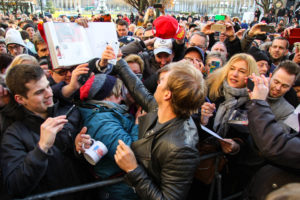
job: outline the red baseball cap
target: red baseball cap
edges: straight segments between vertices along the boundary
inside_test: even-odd
[[[179,40],[183,39],[185,35],[185,28],[180,26],[175,18],[171,16],[159,16],[153,23],[153,24],[156,30],[155,36],[163,39],[167,39],[174,38]]]

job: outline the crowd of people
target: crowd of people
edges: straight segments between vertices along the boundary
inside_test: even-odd
[[[300,13],[297,6],[275,12],[274,7],[262,17],[259,9],[255,11],[255,19],[251,22],[242,22],[236,17],[224,16],[224,21],[205,16],[173,16],[165,13],[164,8],[160,8],[160,17],[152,6],[135,17],[118,14],[115,20],[109,15],[95,15],[90,19],[81,17],[70,19],[65,16],[57,18],[29,15],[0,15],[0,179],[1,199],[21,198],[26,196],[92,182],[124,177],[123,182],[90,190],[55,197],[55,199],[163,199],[208,199],[211,182],[203,181],[198,175],[206,171],[200,168],[202,146],[209,145],[222,154],[225,164],[219,171],[221,177],[221,196],[225,197],[242,192],[238,199],[265,199],[268,193],[288,183],[300,181],[299,151],[297,147],[300,143],[297,131],[285,122],[293,114],[300,101],[300,44],[290,38],[299,29]],[[109,44],[100,56],[77,66],[52,68],[47,42],[37,28],[39,23],[60,22],[74,22],[87,28],[89,22],[115,22],[117,35],[120,42],[120,49],[118,55]],[[82,154],[94,143],[92,139],[102,142],[107,148],[107,154],[95,165],[91,165]],[[89,73],[90,68],[94,71],[85,83],[79,81],[80,77]],[[216,138],[204,131],[204,126],[218,134],[222,139]],[[264,31],[267,24],[273,26],[275,32]],[[117,59],[117,65],[108,64],[110,59]],[[213,29],[215,25],[222,26],[223,31]],[[252,79],[254,87],[248,86]]]

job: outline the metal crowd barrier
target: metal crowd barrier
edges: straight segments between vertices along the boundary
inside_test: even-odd
[[[123,177],[119,177],[121,178],[118,178],[102,181],[86,184],[72,187],[56,190],[40,194],[33,195],[25,198],[21,200],[35,200],[44,199],[48,200],[52,197],[77,192],[81,191],[95,188],[100,187],[111,185],[122,182],[123,181]],[[20,200],[22,199],[17,199]]]
[[[87,184],[71,187],[52,191],[44,193],[34,195],[21,199],[15,199],[18,200],[37,200],[44,199],[49,200],[53,197],[82,191],[95,188],[100,187],[111,185],[119,183],[123,181],[123,177],[119,177],[121,178],[117,178],[103,181],[95,182]],[[217,198],[218,200],[222,200],[221,175],[218,171],[216,166],[215,168],[215,177],[211,185],[209,196],[209,200],[213,199],[213,195],[215,188],[216,186],[217,188]],[[214,152],[216,153],[211,153],[206,155],[202,155],[200,159],[200,161],[215,157],[216,157],[216,161],[215,165],[218,166],[219,160],[219,156],[223,155],[223,152]],[[223,200],[230,200],[242,195],[241,191],[240,193],[235,194],[225,198]]]

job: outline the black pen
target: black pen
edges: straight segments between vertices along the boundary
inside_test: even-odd
[[[65,115],[66,115],[66,118],[68,118],[71,112],[72,112],[75,107],[74,103],[71,108],[67,111]]]

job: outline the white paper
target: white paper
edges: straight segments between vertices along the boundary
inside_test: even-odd
[[[77,65],[85,63],[94,58],[101,58],[102,54],[106,47],[108,43],[114,43],[118,42],[115,24],[107,22],[97,22],[89,23],[88,28],[84,28],[76,23],[58,23],[48,22],[44,24],[45,32],[49,46],[52,63],[54,68],[60,67],[64,67]],[[119,51],[119,47],[113,49],[116,51]]]
[[[294,112],[290,115],[289,114],[288,118],[283,122],[297,132],[299,132],[299,126],[298,115],[300,112],[300,105],[298,105]]]
[[[201,128],[208,133],[213,136],[225,142],[229,143],[230,142],[225,141],[224,138],[223,138],[216,133],[205,127],[206,126],[201,125]]]

